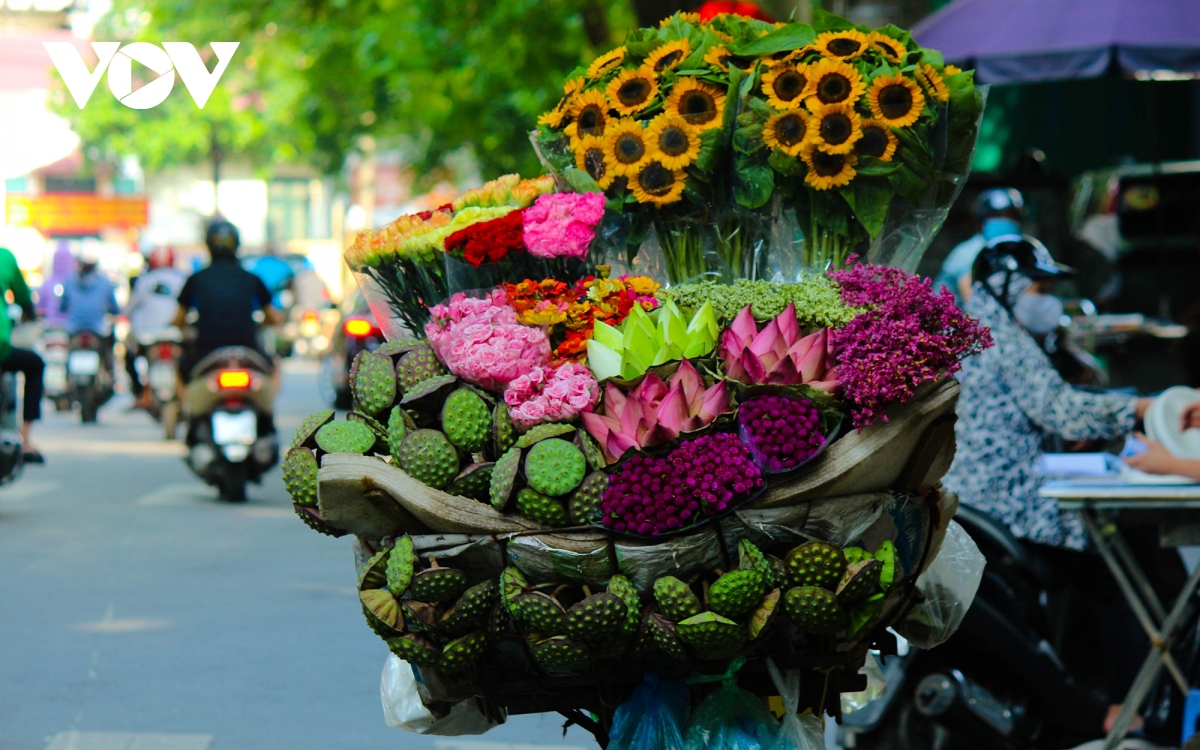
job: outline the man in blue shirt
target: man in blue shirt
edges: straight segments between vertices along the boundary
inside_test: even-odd
[[[119,315],[120,309],[115,297],[115,288],[109,279],[97,270],[98,258],[94,251],[84,250],[79,257],[77,272],[64,282],[60,309],[66,316],[66,330],[72,334],[84,331],[95,333],[107,339],[108,331],[105,315]]]

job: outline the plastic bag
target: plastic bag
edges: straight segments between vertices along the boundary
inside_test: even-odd
[[[925,597],[923,602],[913,608],[905,621],[896,625],[895,630],[917,648],[930,649],[948,640],[959,627],[977,592],[986,562],[975,543],[957,522],[951,520],[939,554],[917,580],[917,587]]]
[[[693,683],[720,680],[723,684],[703,701],[693,714],[685,736],[685,750],[771,750],[779,730],[779,723],[767,708],[763,700],[737,686],[734,674],[746,661],[740,656],[730,664],[729,671],[721,677],[704,676],[690,679]]]
[[[483,734],[504,720],[494,721],[481,710],[477,699],[467,699],[453,705],[447,714],[439,718],[422,703],[416,677],[411,665],[390,653],[383,670],[381,681],[381,696],[385,722],[390,726],[423,735],[456,736]]]
[[[790,670],[785,674],[781,673],[772,659],[768,658],[767,663],[769,674],[782,699],[785,713],[778,734],[770,750],[825,750],[824,731],[822,718],[809,713],[802,715],[798,714],[800,695],[800,670]]]
[[[848,714],[861,710],[887,691],[887,682],[876,656],[868,651],[863,668],[858,672],[868,677],[867,688],[861,691],[841,694],[841,705],[843,714]]]
[[[642,750],[649,747],[658,750],[684,750],[683,733],[687,724],[689,709],[690,690],[684,682],[660,681],[655,673],[647,673],[643,684],[637,688],[628,700],[616,709],[610,734],[609,750]]]

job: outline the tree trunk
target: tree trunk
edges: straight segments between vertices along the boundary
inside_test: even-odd
[[[582,8],[583,27],[591,46],[599,51],[606,51],[612,44],[611,30],[609,25],[605,7],[599,0],[584,0]]]

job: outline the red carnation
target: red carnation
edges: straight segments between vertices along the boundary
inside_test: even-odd
[[[497,262],[503,259],[511,252],[519,252],[524,251],[522,210],[515,210],[502,217],[473,224],[449,235],[445,241],[445,250],[478,268],[484,262]]]

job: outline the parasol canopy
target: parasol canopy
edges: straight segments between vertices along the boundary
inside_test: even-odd
[[[1007,84],[1099,77],[1114,69],[1139,77],[1161,77],[1164,72],[1174,75],[1200,75],[1200,3],[1195,0],[956,0],[916,25],[911,35],[923,46],[940,50],[947,62],[976,69],[976,80],[982,83]]]

